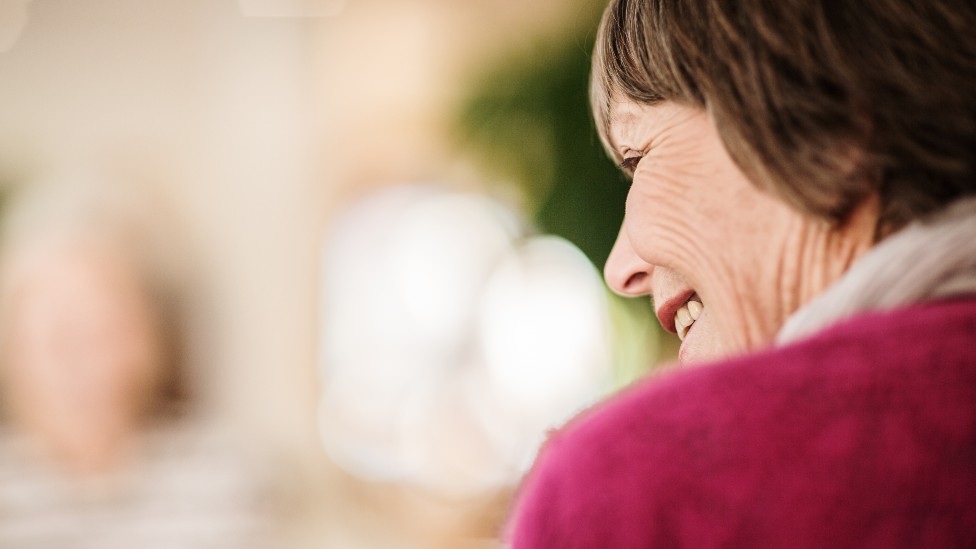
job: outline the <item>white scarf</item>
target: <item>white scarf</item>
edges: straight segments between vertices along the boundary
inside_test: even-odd
[[[840,280],[819,296],[792,314],[777,336],[776,342],[780,345],[799,340],[838,322],[868,311],[885,311],[924,301],[952,296],[976,293],[976,198],[967,198],[956,202],[926,221],[913,223],[881,242],[853,264]]]

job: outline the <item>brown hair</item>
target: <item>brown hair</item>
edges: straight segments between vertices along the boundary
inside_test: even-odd
[[[757,187],[771,192],[800,210],[840,224],[865,197],[877,190],[882,205],[879,233],[887,233],[976,190],[976,4],[968,0],[774,0],[612,0],[605,12],[595,46],[591,90],[593,113],[602,138],[612,157],[618,157],[607,139],[614,98],[645,103],[669,100],[708,109],[731,156]]]

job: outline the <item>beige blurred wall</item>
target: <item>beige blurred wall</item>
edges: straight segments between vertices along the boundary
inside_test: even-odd
[[[201,287],[194,355],[206,386],[209,406],[221,416],[275,439],[275,444],[294,446],[314,444],[314,376],[317,252],[323,210],[333,184],[312,177],[311,110],[309,51],[304,36],[308,26],[297,20],[244,18],[233,2],[136,2],[105,0],[66,2],[38,0],[31,3],[28,23],[15,47],[0,56],[0,172],[27,184],[52,172],[113,174],[122,163],[133,184],[161,187],[186,219],[171,219],[175,232],[190,235],[198,264],[191,266]],[[314,151],[318,159],[330,153]]]
[[[483,0],[464,2],[445,0],[349,0],[341,16],[324,22],[323,31],[316,35],[314,82],[315,95],[322,100],[318,126],[324,148],[343,151],[334,173],[344,190],[356,195],[362,187],[407,178],[453,177],[459,180],[472,177],[457,155],[457,147],[449,141],[451,118],[475,79],[483,78],[485,69],[516,52],[531,52],[540,44],[586,19],[591,10],[578,0]]]

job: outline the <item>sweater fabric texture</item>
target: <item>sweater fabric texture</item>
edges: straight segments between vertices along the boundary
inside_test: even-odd
[[[572,548],[767,548],[844,547],[911,548],[976,547],[976,297],[942,300],[858,316],[784,347],[664,375],[638,383],[577,417],[550,437],[521,488],[508,532],[513,549]]]

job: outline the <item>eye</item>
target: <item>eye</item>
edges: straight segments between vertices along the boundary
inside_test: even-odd
[[[642,158],[642,155],[634,155],[624,159],[619,165],[620,169],[632,179],[639,163]]]

